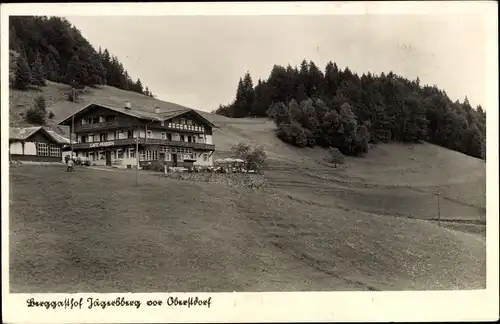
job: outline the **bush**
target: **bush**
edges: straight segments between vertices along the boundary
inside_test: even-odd
[[[293,123],[287,124],[283,123],[279,124],[277,132],[277,137],[286,142],[293,145],[300,147],[304,147],[311,143],[314,143],[313,136],[312,132],[303,128],[299,123],[294,121]]]
[[[247,144],[241,142],[238,144],[233,146],[231,149],[235,158],[238,158],[246,161],[246,170],[255,170],[257,171],[265,166],[267,157],[263,148],[259,146],[253,147]]]
[[[163,162],[159,161],[154,161],[153,163],[147,164],[142,167],[143,170],[147,170],[159,172],[164,172],[164,166]]]
[[[329,148],[329,162],[334,164],[335,165],[335,169],[339,164],[344,164],[345,162],[345,156],[336,148]]]
[[[26,119],[29,123],[42,125],[45,124],[46,120],[46,105],[45,98],[41,95],[40,94],[35,100],[34,106],[29,109],[26,113],[25,119],[26,117]]]
[[[75,92],[74,94],[72,89],[68,92],[67,97],[68,95],[68,101],[72,102],[76,102],[77,100],[77,95],[75,90]]]

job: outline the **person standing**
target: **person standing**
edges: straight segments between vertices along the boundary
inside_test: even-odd
[[[68,158],[67,167],[67,172],[72,172],[73,170],[74,162],[72,158],[70,158],[69,160]]]

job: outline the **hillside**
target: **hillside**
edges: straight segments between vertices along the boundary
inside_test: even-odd
[[[347,67],[342,70],[333,62],[328,62],[323,72],[314,62],[303,60],[299,68],[274,64],[266,80],[259,79],[255,87],[249,71],[239,80],[233,101],[228,105],[220,105],[215,113],[233,118],[250,117],[271,117],[277,126],[277,135],[282,141],[300,147],[335,147],[344,154],[356,156],[365,153],[369,150],[369,143],[389,142],[416,143],[424,140],[475,157],[485,159],[486,114],[480,105],[473,109],[466,95],[463,102],[457,101],[453,102],[443,90],[434,85],[422,85],[418,77],[414,81],[391,72],[375,75],[371,73],[358,74]]]
[[[201,261],[200,267],[214,270],[217,263],[227,266],[227,279],[214,282],[205,289],[218,291],[230,289],[275,290],[429,289],[484,288],[486,260],[485,249],[485,162],[435,145],[425,143],[420,145],[379,144],[363,158],[347,157],[345,166],[335,169],[325,161],[328,152],[320,148],[298,148],[284,143],[275,136],[273,121],[261,118],[232,118],[200,112],[220,127],[213,133],[217,156],[228,156],[231,145],[241,141],[262,145],[269,157],[269,167],[264,172],[270,186],[269,192],[232,191],[219,185],[175,183],[175,188],[182,188],[175,195],[155,176],[144,175],[143,179],[152,186],[147,192],[153,193],[145,210],[155,211],[159,207],[154,197],[172,197],[171,205],[179,214],[190,215],[184,224],[172,219],[168,226],[156,226],[154,231],[146,220],[128,216],[140,231],[133,235],[126,229],[100,243],[121,250],[121,235],[127,235],[137,242],[147,242],[138,249],[148,250],[157,244],[165,246],[161,237],[172,237],[177,240],[194,234],[211,247],[209,254],[202,254],[195,246],[188,249],[189,259]],[[53,125],[92,101],[121,106],[127,99],[135,107],[152,109],[157,106],[167,109],[178,109],[177,105],[135,93],[106,86],[91,88],[82,96],[79,103],[68,102],[65,92],[66,85],[49,82],[41,91],[49,103],[48,110],[54,112],[55,118],[48,123]],[[183,270],[169,265],[170,275],[166,277],[157,271],[162,265],[151,265],[147,271],[135,263],[127,266],[131,275],[112,285],[109,292],[130,289],[153,291],[178,280]],[[13,169],[13,190],[17,194],[12,215],[24,215],[24,200],[31,194],[18,184],[35,181],[37,186],[54,182],[54,187],[74,180],[57,178],[56,171],[44,171],[44,181],[28,170]],[[10,90],[10,125],[24,124],[22,115],[40,92]],[[89,188],[95,185],[96,176],[112,188],[131,178],[124,173],[87,170],[81,176]],[[37,263],[34,255],[25,259],[16,257],[12,266],[20,275],[14,285],[18,291],[26,291],[25,283],[30,274],[23,275],[26,262]],[[120,195],[126,195],[129,199],[146,204],[145,196],[127,191],[117,195],[109,206],[122,216]],[[168,286],[174,290],[194,290],[207,280],[202,273],[197,272],[191,282]],[[70,277],[66,283],[47,280],[42,284],[43,275],[37,277],[38,284],[55,292],[73,287]],[[210,201],[210,207],[197,209],[196,204],[174,203],[185,201],[181,192],[197,193],[202,201]],[[58,243],[51,251],[62,251],[45,256],[53,263],[43,265],[47,271],[60,266],[58,261],[66,243]],[[100,262],[113,270],[115,262],[110,254],[100,257],[85,254],[82,261]],[[30,202],[30,208],[49,211],[47,202],[57,198],[58,192]],[[441,208],[442,228],[435,221],[437,212],[435,191],[438,185],[441,191]],[[14,255],[19,252],[17,246],[32,236],[28,227],[12,248]],[[93,281],[84,276],[77,289],[94,290]],[[173,248],[161,249],[155,260],[166,259]],[[54,244],[40,237],[36,243],[44,246]],[[157,279],[157,286],[146,284],[151,276]],[[77,195],[71,195],[68,205],[76,204]],[[156,230],[174,225],[171,233]],[[127,251],[115,250],[126,260]],[[102,231],[97,225],[86,230]],[[16,216],[21,228],[24,221]],[[145,265],[152,261],[141,258]],[[166,220],[154,220],[155,225]],[[83,231],[82,241],[88,233]]]
[[[10,16],[9,21],[9,48],[15,55],[15,62],[11,60],[10,69],[15,71],[11,84],[14,88],[23,90],[33,86],[44,86],[47,80],[69,84],[78,89],[88,86],[92,86],[104,84],[150,96],[154,96],[146,85],[145,89],[139,78],[134,82],[118,58],[110,53],[107,49],[100,49],[96,50],[77,28],[64,18],[52,16]]]
[[[458,206],[450,206],[450,215],[460,210],[462,204],[483,210],[477,211],[470,210],[468,215],[463,216],[469,219],[479,217],[484,220],[485,196],[485,163],[481,160],[431,144],[412,145],[394,144],[381,144],[374,148],[363,158],[348,157],[346,167],[334,170],[324,160],[327,156],[326,151],[320,148],[306,148],[300,149],[283,143],[274,134],[275,124],[268,119],[258,118],[241,118],[235,119],[200,111],[198,111],[221,128],[214,131],[214,139],[218,155],[222,156],[228,153],[232,145],[242,141],[263,146],[271,159],[280,165],[279,175],[274,171],[275,181],[280,181],[281,174],[286,180],[288,172],[293,172],[296,177],[294,181],[298,182],[297,177],[302,177],[320,187],[327,181],[328,186],[325,191],[340,190],[345,193],[347,189],[356,191],[348,199],[359,201],[371,187],[377,188],[382,195],[376,199],[381,204],[386,196],[391,202],[395,192],[397,197],[407,196],[411,197],[422,196],[429,202],[429,206],[434,206],[433,198],[429,193],[435,191],[438,184],[444,196]],[[172,110],[180,109],[178,105],[135,93],[107,86],[91,88],[81,97],[82,102],[76,103],[68,102],[66,94],[67,85],[49,82],[42,90],[48,104],[48,111],[55,113],[55,118],[49,121],[49,125],[53,125],[91,102],[122,106],[127,99],[134,106],[152,110],[157,106]],[[40,92],[35,90],[23,91],[10,89],[10,125],[25,125],[21,115],[27,110]],[[63,132],[68,130],[64,127],[54,127]],[[415,205],[421,205],[420,201],[415,201]],[[457,214],[454,218],[462,216]]]

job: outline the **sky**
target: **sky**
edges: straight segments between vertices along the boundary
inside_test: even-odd
[[[249,71],[256,84],[258,78],[266,79],[274,64],[298,66],[303,59],[311,60],[324,70],[326,63],[330,60],[342,68],[348,67],[360,75],[369,71],[378,74],[391,71],[411,79],[420,78],[422,84],[435,84],[446,91],[452,99],[463,101],[466,95],[474,107],[481,104],[486,111],[492,94],[488,92],[491,75],[492,62],[487,54],[497,41],[496,33],[492,33],[491,22],[480,14],[453,14],[445,15],[342,15],[236,16],[71,16],[67,17],[98,50],[100,46],[119,58],[134,80],[138,78],[160,99],[210,112],[222,104],[228,104],[233,100],[239,78]]]

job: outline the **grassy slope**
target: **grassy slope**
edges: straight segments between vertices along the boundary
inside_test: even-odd
[[[222,188],[214,193],[207,186],[182,184],[178,190],[212,196],[218,193],[228,196],[227,200],[215,203],[213,199],[206,214],[210,219],[218,214],[237,216],[230,227],[212,227],[208,242],[220,234],[221,247],[212,247],[220,253],[236,240],[252,241],[251,235],[264,235],[259,245],[249,244],[247,252],[231,251],[243,258],[257,258],[269,266],[271,252],[281,251],[282,262],[290,261],[295,267],[288,279],[280,280],[276,272],[261,284],[243,283],[241,287],[258,288],[265,284],[282,289],[292,288],[317,289],[325,282],[327,289],[370,287],[376,288],[441,287],[476,287],[484,283],[485,251],[484,237],[440,228],[435,223],[409,219],[431,219],[436,217],[436,198],[433,194],[438,184],[441,189],[441,217],[446,219],[485,220],[485,165],[483,161],[429,144],[410,146],[395,144],[380,145],[363,158],[347,158],[345,167],[334,169],[323,161],[327,154],[321,149],[297,149],[284,144],[274,136],[272,122],[262,119],[234,119],[203,113],[222,128],[213,134],[218,156],[226,155],[232,144],[243,141],[264,145],[270,159],[270,169],[265,173],[277,194],[270,196],[245,193],[245,199],[239,200],[237,194]],[[92,101],[120,105],[127,99],[135,106],[145,106],[151,109],[158,105],[171,106],[155,99],[109,87],[95,89],[83,96],[84,102],[74,104],[66,101],[66,86],[50,83],[43,90],[52,111],[56,114],[55,123]],[[22,124],[21,114],[33,101],[37,91],[23,92],[12,90],[10,94],[11,124]],[[307,284],[294,280],[307,273],[303,265],[315,268],[317,277]],[[484,226],[445,224],[451,228],[484,233]],[[158,232],[151,244],[158,244],[165,233]],[[281,227],[271,226],[269,222],[277,219],[285,225]],[[276,228],[277,243],[267,236]],[[201,219],[191,216],[192,224],[205,224]],[[409,265],[421,268],[421,276],[416,275]],[[100,200],[98,193],[81,193]],[[83,217],[90,217],[94,213],[82,212]],[[435,266],[433,260],[445,260]],[[124,190],[121,195],[133,195]],[[183,233],[183,228],[177,228],[177,233]],[[182,208],[173,202],[173,208]],[[273,264],[274,272],[280,267]],[[159,192],[166,189],[158,185]],[[237,253],[250,253],[246,257]],[[215,287],[228,287],[220,283]],[[22,180],[13,177],[14,183]],[[20,214],[24,207],[17,207]],[[283,276],[282,268],[278,275]]]
[[[179,181],[152,174],[142,174],[139,189],[134,186],[133,171],[99,171],[79,167],[74,174],[65,174],[62,166],[12,166],[11,171],[11,288],[17,292],[49,292],[201,291],[352,290],[447,289],[480,288],[485,286],[485,241],[480,235],[462,233],[439,227],[427,221],[372,215],[298,201],[270,191],[264,194],[243,189],[235,190],[219,185]]]

